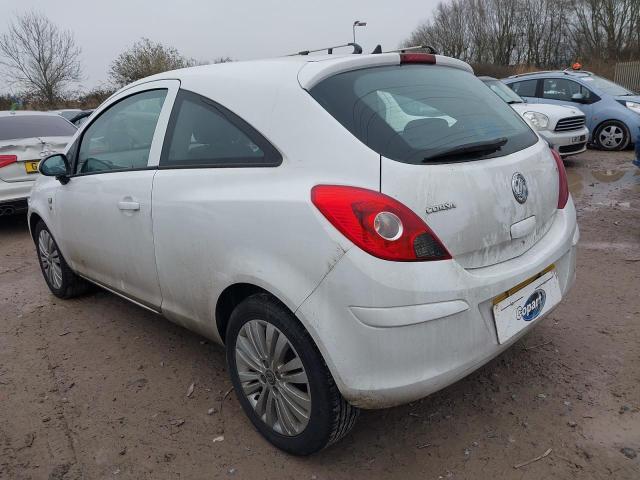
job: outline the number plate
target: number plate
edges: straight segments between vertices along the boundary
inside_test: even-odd
[[[39,161],[26,161],[24,164],[26,173],[30,174],[33,173],[38,173],[38,169]]]
[[[559,303],[562,297],[561,291],[555,268],[551,268],[540,276],[526,282],[524,287],[518,289],[514,292],[509,291],[507,297],[502,296],[495,299],[493,308],[494,318],[498,335],[499,343],[503,343],[529,325],[535,320],[543,316],[551,309]]]
[[[585,135],[581,135],[583,136],[572,137],[571,142],[574,143],[580,143],[586,141],[586,137]]]

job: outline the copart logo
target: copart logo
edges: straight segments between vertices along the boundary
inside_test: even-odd
[[[517,320],[531,321],[538,317],[545,305],[546,295],[543,289],[536,289],[526,301],[523,306],[519,306],[516,311],[516,316]]]
[[[525,203],[528,197],[528,190],[527,183],[524,177],[521,173],[517,172],[513,174],[511,183],[512,187],[512,191],[514,196],[517,201],[521,204]]]

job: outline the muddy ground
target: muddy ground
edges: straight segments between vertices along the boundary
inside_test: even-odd
[[[398,479],[483,478],[548,479],[589,478],[640,479],[640,170],[631,165],[632,152],[610,153],[590,151],[566,162],[582,233],[579,246],[577,283],[562,305],[534,331],[501,356],[463,380],[422,401],[398,408],[363,412],[353,433],[340,443],[310,458],[295,458],[274,449],[255,432],[232,393],[223,399],[230,387],[222,349],[189,332],[103,291],[71,301],[56,300],[46,289],[23,218],[0,219],[0,479],[227,479]],[[548,452],[552,452],[535,462],[515,470],[515,466]],[[185,395],[192,382],[196,385],[190,399]]]

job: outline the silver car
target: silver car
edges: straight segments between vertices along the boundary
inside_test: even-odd
[[[58,114],[32,111],[0,112],[0,216],[18,213],[27,210],[27,200],[34,182],[38,174],[38,164],[41,159],[53,153],[62,151],[77,129],[74,125]]]

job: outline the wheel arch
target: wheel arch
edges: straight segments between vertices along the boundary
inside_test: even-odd
[[[216,303],[215,312],[215,319],[217,332],[223,344],[226,342],[226,332],[228,323],[234,308],[247,298],[252,295],[260,293],[266,293],[282,303],[275,295],[260,286],[250,283],[236,283],[226,287],[219,296]]]
[[[30,234],[34,242],[36,242],[36,240],[35,236],[36,232],[35,233],[36,226],[39,221],[44,221],[41,216],[37,213],[36,212],[32,212],[29,216],[28,220],[28,224],[30,232]]]

